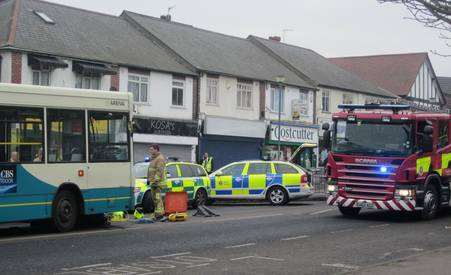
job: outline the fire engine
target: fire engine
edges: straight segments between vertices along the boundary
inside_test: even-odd
[[[433,219],[441,207],[448,206],[450,201],[451,157],[450,132],[450,115],[442,113],[420,112],[411,109],[410,105],[393,105],[367,104],[363,105],[343,104],[338,107],[343,110],[332,115],[333,125],[323,124],[324,136],[324,145],[329,151],[325,171],[328,182],[328,193],[327,204],[337,206],[344,216],[357,216],[361,209],[372,209],[416,212],[424,219]]]

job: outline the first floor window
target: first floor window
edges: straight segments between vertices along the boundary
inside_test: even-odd
[[[237,87],[237,106],[238,108],[251,109],[252,107],[252,94],[253,86],[251,81],[250,83],[244,82],[238,82]]]
[[[209,104],[218,104],[218,78],[208,77],[207,80],[207,98],[206,103]]]
[[[309,97],[307,92],[300,92],[300,114],[304,115],[308,115],[309,111]]]
[[[148,102],[148,95],[149,77],[144,75],[132,75],[130,74],[128,78],[128,91],[132,93],[134,98],[134,101],[143,103]]]
[[[280,107],[280,112],[283,112],[284,110],[284,88],[282,87],[271,86],[270,93],[270,109],[274,112],[279,112],[279,105]]]
[[[343,104],[353,104],[353,96],[349,94],[343,94]]]
[[[185,84],[184,81],[174,79],[172,83],[172,105],[175,106],[184,106],[184,88]]]
[[[32,73],[32,83],[33,85],[46,86],[50,86],[50,68],[47,66],[41,66],[41,68],[37,70],[33,70]]]
[[[331,111],[329,110],[330,98],[329,99],[330,94],[329,91],[322,91],[322,110],[323,112],[327,112]]]
[[[83,74],[77,74],[76,79],[76,88],[99,90],[100,90],[101,79],[101,75],[93,73],[87,73]]]

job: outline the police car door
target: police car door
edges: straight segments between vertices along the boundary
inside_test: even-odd
[[[211,188],[215,190],[211,193],[216,197],[232,197],[238,195],[242,187],[243,177],[243,170],[246,164],[244,163],[237,163],[228,166],[220,170],[222,174],[220,176],[216,176],[215,179],[214,187]]]
[[[183,191],[187,192],[188,196],[189,201],[190,200],[194,199],[195,173],[194,168],[193,170],[193,165],[187,164],[178,164],[182,177],[182,185]]]
[[[274,177],[272,172],[271,163],[267,162],[253,162],[249,164],[247,171],[247,175],[243,182],[243,193],[250,197],[254,197],[263,196],[267,185],[271,184]]]
[[[175,164],[169,164],[166,166],[167,178],[166,182],[167,188],[166,192],[167,191],[169,191],[178,192],[183,190],[183,180],[182,180],[180,171],[177,165]]]

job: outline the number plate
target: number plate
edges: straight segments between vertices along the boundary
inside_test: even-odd
[[[376,208],[373,202],[369,201],[358,201],[355,203],[355,207],[357,207],[369,209],[374,209]]]

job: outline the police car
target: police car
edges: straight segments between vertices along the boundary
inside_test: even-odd
[[[207,200],[209,188],[209,178],[205,170],[202,166],[195,164],[183,162],[168,162],[166,166],[167,177],[166,182],[166,187],[163,191],[163,194],[168,191],[175,192],[187,191],[189,202],[196,204],[203,203]],[[153,203],[151,197],[151,188],[147,184],[147,173],[149,164],[148,160],[143,162],[139,162],[134,165],[135,181],[135,207],[141,206],[145,212],[153,212]]]
[[[266,199],[273,205],[283,205],[294,199],[309,197],[313,192],[312,187],[309,183],[307,173],[299,167],[291,163],[278,161],[242,161],[232,163],[216,171],[210,175],[210,198],[215,199]]]

